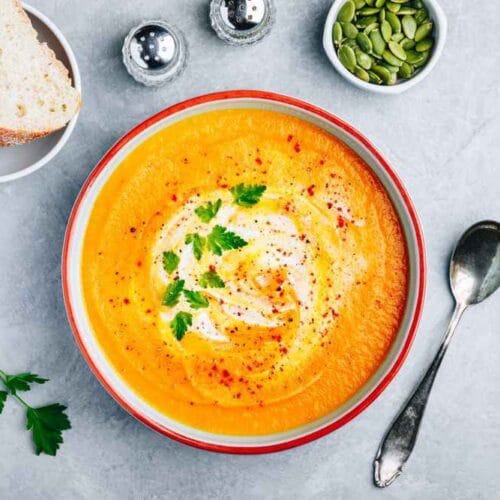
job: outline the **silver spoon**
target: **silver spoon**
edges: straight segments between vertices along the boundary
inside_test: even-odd
[[[468,306],[477,304],[495,292],[500,285],[500,223],[493,221],[484,221],[476,224],[467,230],[458,242],[451,259],[449,274],[451,288],[456,304],[454,312],[438,353],[415,391],[384,437],[374,462],[374,481],[377,486],[383,488],[389,486],[400,474],[414,447],[424,412],[434,380],[460,318]]]

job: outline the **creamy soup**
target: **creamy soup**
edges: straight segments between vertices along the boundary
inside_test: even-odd
[[[119,375],[145,401],[169,417],[193,427],[215,433],[248,436],[285,431],[313,421],[335,410],[358,392],[384,361],[398,330],[407,301],[408,265],[405,239],[395,210],[383,187],[360,157],[335,137],[299,119],[269,111],[235,109],[202,114],[163,129],[136,148],[115,171],[98,196],[85,235],[81,271],[87,314],[100,346]]]

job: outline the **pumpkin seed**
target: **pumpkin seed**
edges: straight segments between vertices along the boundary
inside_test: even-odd
[[[416,9],[407,7],[403,7],[398,11],[397,15],[400,16],[411,15],[415,15],[417,11]]]
[[[379,29],[374,29],[370,34],[370,38],[373,46],[373,50],[376,54],[380,55],[384,52],[386,45],[386,44],[381,34]]]
[[[384,83],[386,83],[391,79],[391,75],[390,71],[386,68],[380,65],[375,65],[372,67],[372,71],[376,74],[382,79]]]
[[[415,43],[413,40],[406,38],[400,42],[400,44],[405,51],[408,50],[412,49],[415,47]]]
[[[367,70],[371,68],[372,64],[372,58],[368,55],[359,49],[355,50],[355,52],[357,63],[362,68]]]
[[[367,5],[372,6],[374,5],[375,1],[376,0],[365,0]]]
[[[412,39],[416,36],[415,35],[417,28],[417,24],[415,18],[410,15],[405,15],[402,19],[401,24],[402,22],[402,29],[407,38]]]
[[[385,19],[386,13],[385,9],[381,9],[379,13],[379,22],[382,23]]]
[[[426,9],[424,8],[422,8],[417,11],[415,15],[415,19],[417,23],[417,25],[421,25],[423,23],[428,19],[428,13]]]
[[[390,77],[389,78],[386,82],[387,85],[393,85],[397,83],[397,73],[390,73]]]
[[[355,24],[344,22],[346,23],[341,23],[342,28],[343,32],[346,37],[351,39],[355,39],[358,33],[358,29],[353,25]]]
[[[354,51],[352,48],[344,44],[338,51],[338,57],[341,63],[351,72],[353,72],[356,65],[356,59]]]
[[[356,26],[361,29],[365,28],[372,24],[377,23],[378,19],[376,16],[369,16],[367,17],[363,17],[360,19],[356,21]]]
[[[404,34],[402,33],[397,33],[392,35],[391,40],[398,43],[404,39]]]
[[[386,2],[386,0],[375,0],[374,6],[377,8],[379,8],[383,7]]]
[[[366,5],[366,2],[363,0],[354,0],[355,4],[356,10],[360,9]]]
[[[405,4],[409,2],[411,0],[392,0],[393,3],[401,4]]]
[[[353,20],[355,13],[356,8],[355,5],[354,1],[350,0],[347,0],[345,4],[340,8],[337,18],[337,21],[342,22],[350,22]]]
[[[414,67],[406,62],[404,62],[399,69],[398,74],[401,78],[403,78],[407,79],[411,77],[414,72]]]
[[[335,22],[333,28],[333,40],[334,44],[338,47],[339,46],[341,42],[343,37],[343,33],[341,24],[339,22]]]
[[[413,2],[413,6],[418,9],[420,9],[424,7],[424,2],[421,0],[414,0]]]
[[[356,42],[355,39],[345,38],[341,44],[352,48],[353,49],[357,48],[358,47]]]
[[[392,28],[389,22],[385,20],[381,23],[381,25],[380,30],[383,37],[386,42],[387,42],[391,39],[392,33]]]
[[[381,65],[388,69],[391,73],[398,73],[399,67],[394,65],[392,65],[384,61],[384,62],[381,63]]]
[[[415,42],[418,42],[424,39],[432,32],[433,28],[433,23],[431,22],[425,22],[425,23],[419,26],[416,31],[414,38]]]
[[[382,79],[375,73],[373,71],[369,71],[368,73],[370,78],[370,82],[379,85],[383,83]]]
[[[392,28],[393,32],[401,32],[401,23],[399,19],[395,14],[391,12],[387,12],[386,17],[386,19],[390,24]]]
[[[422,53],[417,52],[413,50],[404,51],[406,52],[406,60],[409,64],[416,65],[422,61],[424,57]]]
[[[416,44],[415,49],[418,52],[426,52],[430,50],[432,48],[433,44],[433,40],[430,38],[426,38]]]
[[[401,5],[391,2],[393,1],[388,1],[385,6],[387,10],[393,13],[397,13],[400,10],[401,6]]]
[[[372,23],[364,29],[364,33],[367,35],[368,35],[375,29],[379,27],[379,24],[377,23]]]
[[[397,57],[388,50],[385,50],[382,55],[383,59],[389,64],[398,67],[402,65],[403,61]]]
[[[379,13],[379,9],[375,7],[365,7],[356,12],[361,16],[371,16]]]
[[[419,68],[425,65],[429,59],[430,57],[430,51],[426,52],[419,53],[422,57],[421,61],[414,64],[415,68]]]
[[[367,71],[364,69],[360,67],[356,67],[354,70],[354,73],[357,77],[366,82],[368,82],[370,81],[370,77]]]
[[[372,43],[369,37],[364,33],[359,33],[356,39],[357,42],[362,51],[366,53],[370,53],[372,50]]]

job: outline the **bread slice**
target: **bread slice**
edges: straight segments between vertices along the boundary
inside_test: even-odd
[[[80,109],[80,97],[78,91],[73,87],[67,70],[63,64],[57,60],[52,50],[38,41],[37,34],[23,9],[19,0],[0,0],[0,147],[24,143],[47,135],[65,126]]]

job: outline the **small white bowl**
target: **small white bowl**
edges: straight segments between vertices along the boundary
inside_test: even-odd
[[[380,85],[366,82],[360,79],[346,69],[339,60],[333,42],[332,32],[339,10],[347,0],[335,0],[330,10],[326,20],[323,36],[323,44],[325,52],[333,65],[340,74],[354,85],[360,88],[370,91],[383,94],[398,94],[404,92],[422,81],[432,70],[435,66],[441,55],[445,44],[447,33],[447,19],[443,11],[436,0],[424,0],[425,5],[429,12],[430,17],[434,24],[434,33],[435,43],[431,57],[425,66],[420,69],[415,76],[407,80],[399,82],[392,86]]]
[[[44,138],[25,144],[0,148],[0,183],[9,181],[23,177],[41,168],[56,156],[68,140],[75,126],[78,117],[78,113],[64,128],[55,132]],[[81,79],[79,69],[73,52],[65,37],[52,21],[33,7],[23,3],[23,7],[27,13],[38,35],[39,40],[46,43],[55,53],[57,58],[66,66],[75,87],[81,94]]]

